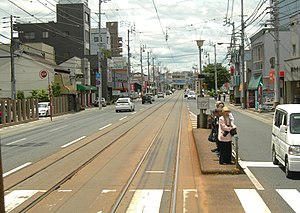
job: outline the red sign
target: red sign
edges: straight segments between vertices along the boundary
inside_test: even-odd
[[[48,71],[44,70],[43,70],[39,72],[39,75],[41,79],[43,79],[47,77],[48,73]]]
[[[269,77],[270,83],[273,83],[274,82],[275,72],[276,71],[272,70],[269,72]]]

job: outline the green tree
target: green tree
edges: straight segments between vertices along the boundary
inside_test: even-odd
[[[41,102],[48,102],[49,101],[49,97],[47,92],[44,90],[39,90],[37,96],[38,100]]]
[[[25,99],[24,91],[17,91],[17,99]]]
[[[56,84],[52,83],[51,88],[53,97],[54,96],[55,97],[59,97],[61,94],[61,88],[59,84],[58,83]]]
[[[205,67],[204,67],[203,71],[206,75],[204,82],[205,83],[208,90],[215,90],[215,73],[214,64],[210,64]],[[217,87],[220,88],[224,83],[228,83],[230,80],[230,74],[228,70],[220,64],[217,64]]]

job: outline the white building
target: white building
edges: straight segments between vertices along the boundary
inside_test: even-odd
[[[97,54],[99,50],[99,29],[97,28],[92,28],[91,31],[91,55],[97,55]],[[110,50],[111,50],[111,41],[110,34],[107,28],[101,28],[101,39],[100,41],[101,45],[101,49]]]

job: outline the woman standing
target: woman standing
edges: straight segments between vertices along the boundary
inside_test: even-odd
[[[232,146],[231,141],[232,143],[233,130],[237,128],[236,127],[232,122],[229,115],[231,111],[230,110],[229,108],[225,106],[222,110],[223,115],[219,118],[219,127],[218,138],[220,142],[219,145],[220,150],[220,154],[219,163],[222,164],[232,164],[231,159]]]

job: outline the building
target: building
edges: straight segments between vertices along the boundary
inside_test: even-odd
[[[106,22],[106,27],[108,30],[110,34],[111,42],[110,41],[111,47],[111,52],[112,52],[111,56],[114,57],[121,57],[122,55],[122,37],[119,37],[118,28],[118,22]]]

